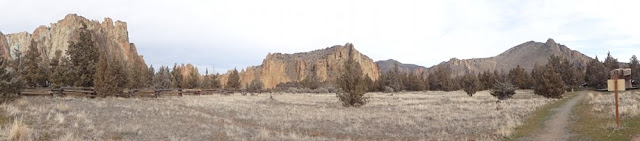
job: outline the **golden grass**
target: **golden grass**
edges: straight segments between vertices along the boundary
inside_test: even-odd
[[[8,133],[7,140],[12,141],[27,141],[32,140],[30,136],[30,132],[29,128],[25,125],[21,119],[14,119],[14,121],[10,128],[9,132]]]
[[[600,92],[589,92],[587,98],[582,101],[582,103],[577,105],[574,110],[576,115],[574,118],[576,121],[570,125],[570,129],[579,134],[572,140],[638,140],[640,136],[640,91],[628,91],[620,93],[619,109],[621,124],[621,128],[618,130],[615,120],[615,106],[614,95],[609,92],[602,93]]]
[[[536,110],[553,100],[534,95],[531,91],[518,91],[514,98],[497,103],[497,99],[493,97],[486,91],[479,92],[471,98],[461,91],[449,92],[429,92],[396,93],[392,96],[386,93],[367,93],[372,98],[370,103],[358,108],[343,107],[333,94],[263,94],[256,96],[244,96],[237,94],[228,96],[214,95],[153,98],[99,98],[95,99],[71,98],[29,97],[30,104],[24,108],[13,105],[3,105],[4,109],[10,109],[9,115],[23,115],[34,133],[36,140],[65,138],[69,136],[83,140],[111,140],[115,139],[132,140],[499,140],[512,134],[515,127],[522,125],[524,120]]]

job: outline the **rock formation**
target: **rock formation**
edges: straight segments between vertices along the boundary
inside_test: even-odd
[[[435,67],[440,66],[445,67],[446,69],[451,71],[452,76],[460,76],[468,72],[476,73],[488,70],[492,72],[495,70],[507,72],[512,68],[514,68],[519,65],[529,71],[532,69],[535,63],[542,65],[546,64],[551,55],[559,56],[565,58],[579,67],[585,67],[586,65],[592,58],[589,57],[577,51],[570,49],[564,45],[556,43],[553,39],[549,39],[544,43],[531,41],[520,44],[496,56],[487,58],[462,59],[452,58],[448,61],[433,66],[427,69],[427,72],[431,72]],[[379,61],[379,65],[383,68],[383,66],[392,68],[394,66],[382,65],[386,62]],[[417,69],[411,71],[421,71],[423,70],[418,69]],[[412,67],[416,69],[421,67]],[[422,72],[413,72],[417,74]]]
[[[381,73],[386,73],[391,70],[397,65],[399,69],[399,71],[404,72],[410,72],[413,74],[420,74],[424,72],[424,71],[428,69],[426,67],[413,64],[404,64],[396,60],[392,59],[390,59],[386,60],[376,61],[376,63],[380,68]]]
[[[264,85],[265,89],[276,87],[277,84],[295,81],[301,81],[308,75],[310,75],[314,70],[320,81],[334,82],[339,75],[344,64],[349,55],[353,56],[357,63],[361,65],[363,73],[368,76],[373,80],[375,80],[379,77],[380,73],[378,66],[373,60],[357,51],[351,43],[348,43],[343,46],[337,45],[324,49],[308,52],[289,54],[271,53],[266,56],[261,65],[249,67],[245,69],[238,70],[240,75],[240,79],[243,87],[255,79],[260,79]],[[224,73],[220,78],[221,83],[225,85],[229,73]],[[349,50],[353,49],[350,55]]]
[[[35,29],[32,34],[25,32],[16,33],[4,35],[0,34],[0,52],[3,57],[9,57],[4,53],[8,50],[12,57],[15,57],[12,51],[16,49],[25,52],[30,44],[32,39],[38,44],[38,48],[41,48],[44,59],[50,59],[54,57],[55,51],[60,50],[64,52],[68,49],[69,41],[77,41],[79,34],[78,30],[85,24],[92,35],[97,47],[106,49],[111,53],[129,63],[129,64],[142,65],[146,66],[146,65],[142,56],[138,54],[134,44],[129,42],[127,27],[127,23],[120,21],[116,21],[115,23],[109,18],[105,18],[103,22],[99,22],[94,20],[91,21],[81,16],[74,14],[70,14],[56,23],[51,23],[49,27],[43,25]]]

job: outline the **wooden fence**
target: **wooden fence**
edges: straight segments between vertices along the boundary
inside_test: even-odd
[[[229,95],[238,92],[244,95],[248,93],[252,94],[263,93],[260,91],[256,92],[240,91],[234,91],[219,89],[128,89],[121,92],[122,93],[113,94],[109,96],[124,97],[153,97],[157,98],[163,96],[172,96],[195,95],[207,95],[218,94]],[[72,96],[89,97],[93,98],[95,97],[102,96],[104,97],[108,95],[98,95],[98,94],[93,87],[64,87],[62,88],[30,88],[24,89],[18,94],[21,96]]]

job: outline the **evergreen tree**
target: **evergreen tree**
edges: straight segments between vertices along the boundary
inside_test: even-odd
[[[56,50],[54,58],[51,61],[51,66],[52,72],[50,76],[51,86],[54,88],[59,88],[63,86],[64,84],[66,68],[65,63],[64,61],[60,61],[63,59],[62,53],[60,50]]]
[[[212,87],[212,88],[217,89],[222,87],[219,79],[220,74],[216,73],[215,75],[211,75],[210,78],[211,83]]]
[[[387,81],[386,79],[387,86],[391,87],[392,88],[396,91],[401,91],[405,89],[404,86],[401,72],[400,72],[398,64],[395,64],[393,69],[387,72]]]
[[[190,72],[188,77],[186,77],[185,82],[185,88],[192,89],[198,87],[199,87],[200,79],[200,75],[198,71],[197,67],[193,67]]]
[[[528,89],[529,87],[527,84],[527,80],[528,82],[526,75],[528,75],[526,71],[521,67],[518,64],[517,67],[510,70],[508,75],[511,83],[517,87],[521,89]]]
[[[174,64],[173,69],[171,71],[171,78],[173,86],[173,88],[183,88],[184,84],[184,78],[182,74],[182,67],[181,67],[176,64]]]
[[[45,67],[48,65],[43,65],[43,59],[41,53],[40,53],[36,43],[32,38],[31,43],[23,59],[24,70],[22,71],[22,75],[28,87],[37,87],[46,86],[48,78],[48,74],[47,72],[48,68]]]
[[[349,51],[349,56],[345,63],[340,75],[337,80],[338,87],[341,88],[341,92],[336,93],[336,95],[341,102],[343,106],[350,107],[348,106],[358,107],[364,105],[369,102],[369,98],[365,96],[367,89],[363,76],[362,70],[360,64],[356,63],[351,54],[353,47]]]
[[[303,79],[302,83],[303,87],[308,88],[313,90],[318,88],[320,84],[318,83],[320,83],[317,77],[316,67],[315,64],[312,68],[310,73]]]
[[[629,66],[631,69],[631,74],[633,81],[634,79],[634,84],[636,85],[640,84],[640,64],[636,56],[634,55],[633,55],[630,60],[630,62]]]
[[[617,59],[613,58],[610,54],[610,52],[607,53],[607,57],[604,61],[604,64],[607,69],[606,73],[607,72],[608,72],[612,70],[620,68],[619,65],[619,63]]]
[[[501,79],[501,81],[496,81],[496,84],[491,88],[490,93],[493,96],[499,99],[500,100],[504,100],[512,97],[515,93],[515,88],[512,84],[505,80],[508,80],[506,79]]]
[[[116,59],[112,56],[106,53],[102,53],[99,58],[96,68],[96,72],[94,77],[94,81],[96,91],[99,95],[106,96],[111,95],[118,94],[122,93],[122,91],[127,84],[127,80],[126,76],[122,62]]]
[[[468,73],[463,77],[462,84],[463,90],[468,94],[466,95],[472,96],[480,89],[480,85],[481,85],[476,75]]]
[[[564,84],[562,81],[562,77],[561,77],[560,73],[556,72],[551,64],[547,64],[543,69],[542,76],[540,76],[538,82],[535,87],[534,93],[541,95],[548,98],[562,98],[565,91]],[[536,70],[540,72],[540,69]]]
[[[153,87],[154,83],[152,82],[154,82],[153,79],[155,75],[155,70],[153,66],[154,65],[149,65],[151,66],[147,69],[146,78],[146,83],[145,81],[146,85],[144,86],[149,87]]]
[[[234,69],[234,70],[230,72],[227,82],[225,87],[226,89],[239,90],[241,86],[241,84],[239,76],[237,69]]]
[[[154,76],[153,80],[153,84],[152,87],[156,89],[168,89],[172,87],[173,85],[171,79],[172,79],[171,74],[169,70],[168,66],[161,66]]]
[[[17,93],[21,91],[23,89],[24,85],[23,81],[21,77],[22,76],[17,75],[16,69],[11,69],[11,63],[3,57],[0,57],[0,96],[2,101],[0,101],[2,103],[7,102],[17,97]]]
[[[258,79],[253,79],[249,85],[248,84],[247,89],[248,91],[257,92],[263,89],[263,85],[262,81],[261,81]]]
[[[74,82],[74,86],[87,87],[94,87],[94,81],[93,81],[96,71],[96,65],[98,61],[99,56],[98,49],[96,46],[91,34],[87,28],[86,24],[83,23],[82,27],[79,30],[79,38],[77,42],[69,41],[69,46],[67,52],[66,52],[70,59],[72,71],[70,77],[72,75],[71,82]]]
[[[587,64],[586,72],[585,77],[585,82],[586,80],[588,86],[590,87],[599,89],[606,88],[607,85],[608,73],[607,69],[602,62],[599,61],[597,55],[596,58]]]

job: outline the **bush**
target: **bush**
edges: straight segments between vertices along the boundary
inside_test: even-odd
[[[364,79],[365,79],[360,64],[356,63],[351,54],[353,48],[351,44],[346,44],[349,48],[349,56],[345,63],[341,74],[337,80],[338,85],[342,91],[336,93],[336,95],[341,102],[343,106],[350,107],[348,106],[358,107],[364,105],[369,102],[369,98],[365,96],[367,89],[366,83]]]
[[[490,94],[500,100],[504,100],[512,97],[515,93],[515,88],[511,83],[507,82],[497,82],[494,86],[490,91]]]
[[[476,91],[480,89],[480,83],[476,76],[472,74],[466,74],[463,78],[463,90],[468,94],[466,95],[473,96],[476,92]]]
[[[389,86],[385,86],[384,88],[384,92],[386,93],[390,93],[394,92],[394,89]]]

